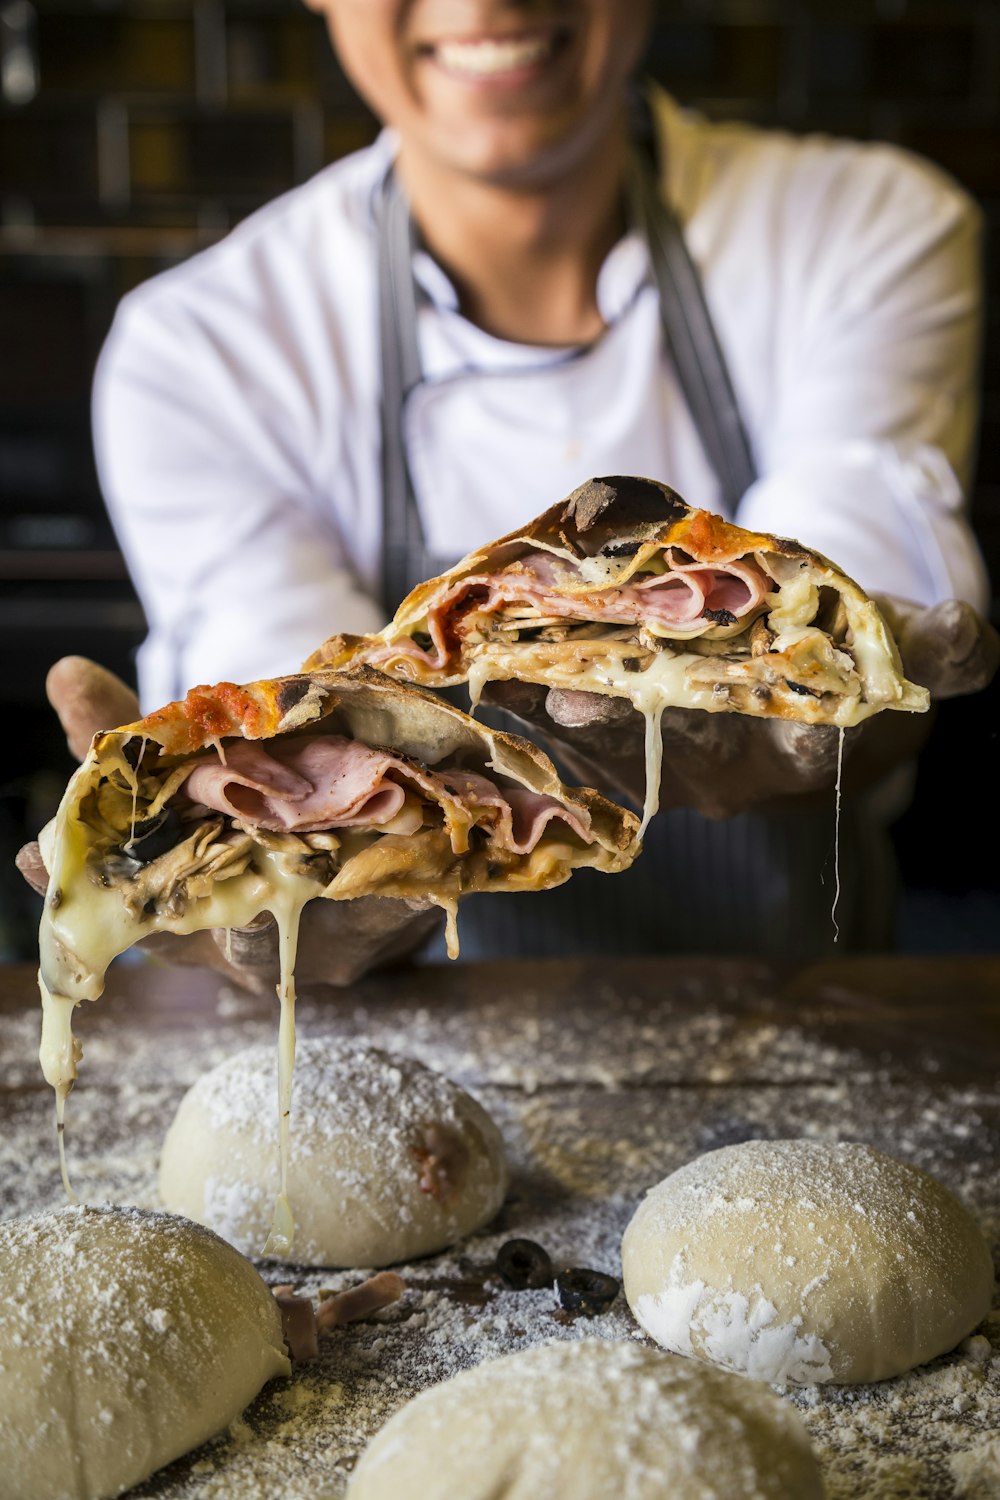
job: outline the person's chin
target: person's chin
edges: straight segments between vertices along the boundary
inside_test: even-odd
[[[489,69],[481,59],[474,66],[456,63],[454,53],[462,48],[430,53],[420,63],[419,91],[424,121],[443,156],[477,175],[502,179],[532,175],[536,159],[543,160],[577,129],[583,129],[590,114],[578,47],[568,38],[533,60]]]
[[[548,128],[486,129],[467,126],[460,131],[442,132],[438,139],[437,159],[458,175],[499,187],[526,187],[541,186],[564,172],[567,162],[574,153],[575,132],[553,122]]]

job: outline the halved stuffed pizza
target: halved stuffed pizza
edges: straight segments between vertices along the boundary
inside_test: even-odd
[[[309,668],[365,660],[398,678],[439,687],[468,682],[474,703],[488,681],[511,679],[628,698],[647,718],[651,781],[658,783],[656,722],[666,706],[777,717],[810,724],[853,726],[885,708],[925,711],[929,694],[905,679],[896,645],[876,604],[831,561],[791,540],[749,532],[705,511],[690,508],[666,485],[638,477],[593,479],[523,529],[472,553],[443,575],[414,588],[380,636],[334,636],[309,659]]]
[[[295,937],[300,911],[312,899],[342,901],[374,896],[443,907],[449,915],[450,952],[457,953],[454,917],[459,899],[475,891],[539,891],[560,884],[581,866],[611,872],[627,867],[636,851],[637,819],[594,791],[564,787],[548,757],[524,740],[489,729],[434,695],[362,666],[350,672],[322,671],[241,686],[196,687],[186,698],[123,728],[98,735],[39,842],[50,879],[40,930],[43,1025],[42,1063],[47,1078],[63,1101],[76,1075],[79,1053],[69,1026],[75,1003],[100,996],[109,961],[148,934],[246,926],[264,911],[277,918],[282,949],[281,997],[290,1027]],[[282,1086],[287,1100],[291,1077],[291,1031],[287,1031]]]

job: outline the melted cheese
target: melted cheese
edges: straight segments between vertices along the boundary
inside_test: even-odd
[[[296,936],[301,909],[323,889],[318,881],[289,871],[279,854],[258,848],[256,868],[214,886],[210,897],[192,901],[180,917],[158,915],[139,921],[129,915],[118,891],[93,882],[84,866],[89,840],[83,824],[69,818],[55,844],[60,857],[50,875],[50,896],[46,902],[40,932],[42,967],[39,978],[44,1013],[40,1057],[45,1078],[56,1092],[57,1121],[64,1184],[71,1195],[63,1150],[65,1102],[75,1080],[82,1050],[72,1034],[72,1012],[80,999],[96,999],[103,988],[104,975],[113,958],[153,931],[186,933],[217,927],[244,927],[269,910],[278,924],[281,976],[278,991],[281,1013],[279,1028],[279,1125],[281,1184],[272,1230],[264,1253],[285,1254],[291,1247],[294,1229],[287,1196],[289,1151],[288,1130],[295,1045],[293,978]],[[63,982],[49,989],[55,975]]]
[[[290,1133],[289,1129],[295,1056],[295,1004],[294,969],[301,912],[307,902],[317,894],[316,883],[288,873],[275,861],[273,878],[278,877],[270,908],[278,927],[279,949],[279,979],[277,990],[280,1009],[278,1051],[278,1109],[280,1188],[263,1254],[281,1256],[291,1251],[294,1238],[294,1220],[288,1196],[288,1180],[290,1161]]]
[[[180,911],[157,910],[148,915],[125,900],[121,882],[101,876],[108,833],[89,826],[81,810],[97,783],[93,760],[77,772],[55,818],[40,837],[50,880],[40,928],[40,989],[43,1012],[40,1058],[45,1078],[55,1091],[60,1164],[66,1194],[74,1201],[64,1150],[65,1107],[83,1052],[72,1031],[73,1011],[81,1000],[99,998],[111,960],[149,934],[164,931],[184,934],[216,928],[226,930],[227,955],[231,955],[231,931],[270,911],[278,927],[280,960],[278,1066],[280,1185],[264,1254],[285,1255],[294,1243],[294,1223],[288,1195],[290,1148],[289,1130],[295,1050],[294,966],[300,917],[305,904],[313,898],[346,899],[369,892],[412,899],[419,895],[445,910],[449,957],[458,957],[457,909],[460,893],[502,885],[505,889],[540,889],[568,878],[575,864],[600,863],[611,869],[630,862],[627,851],[615,855],[595,844],[587,851],[561,841],[548,829],[530,855],[496,865],[483,849],[457,859],[445,829],[414,830],[414,807],[407,804],[394,822],[393,833],[346,830],[332,845],[341,847],[340,870],[327,887],[318,874],[303,874],[294,856],[256,841],[249,865],[211,884],[206,895],[191,898]],[[133,795],[120,794],[119,816],[134,828],[139,773],[128,767]],[[123,755],[109,757],[128,783]],[[166,783],[175,789],[184,772],[170,771]],[[145,775],[140,793],[157,792]],[[161,807],[166,799],[161,791],[152,799]],[[461,810],[442,808],[457,821]],[[360,888],[349,876],[361,872]],[[406,886],[408,869],[416,888]],[[405,848],[407,859],[394,857]]]
[[[50,994],[40,972],[38,977],[43,1009],[42,1034],[39,1054],[44,1076],[55,1092],[55,1109],[60,1172],[67,1198],[74,1206],[78,1201],[69,1177],[65,1145],[65,1102],[77,1076],[77,1065],[82,1057],[82,1048],[72,1033],[72,1013],[76,1003],[64,997]]]
[[[835,880],[834,898],[831,909],[831,918],[834,930],[834,942],[839,941],[839,926],[836,920],[836,911],[841,892],[840,873],[840,837],[841,803],[844,745],[846,731],[842,726],[839,730],[835,798],[834,868]]]
[[[445,912],[446,924],[446,948],[449,959],[456,960],[459,955],[459,945],[457,925],[457,918],[458,902],[454,897],[438,896],[435,903]]]

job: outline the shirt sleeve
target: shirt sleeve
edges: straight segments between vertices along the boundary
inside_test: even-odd
[[[245,681],[292,672],[327,635],[339,630],[363,633],[384,624],[381,610],[356,579],[329,509],[316,500],[308,462],[311,442],[307,396],[297,383],[293,361],[282,361],[279,350],[248,347],[246,363],[183,305],[160,296],[153,304],[125,299],[104,348],[95,377],[93,418],[96,459],[106,503],[147,618],[149,634],[139,653],[140,699],[147,710],[180,696],[198,682]],[[267,372],[262,384],[254,368]]]
[[[774,410],[764,415],[757,441],[760,476],[738,508],[736,520],[751,529],[789,535],[831,558],[870,593],[890,593],[927,606],[955,596],[984,609],[988,595],[985,567],[967,516],[965,497],[973,467],[981,310],[979,213],[969,198],[932,168],[892,148],[854,149],[800,236],[807,264],[785,268],[791,287],[801,286],[793,317],[774,329],[779,366]]]

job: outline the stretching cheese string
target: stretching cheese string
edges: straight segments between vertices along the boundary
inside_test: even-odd
[[[841,892],[840,869],[840,834],[842,775],[845,737],[845,728],[841,726],[838,732],[838,747],[835,804],[835,836],[834,845],[835,889],[831,912],[831,918],[834,929],[834,944],[839,941],[840,929],[836,919],[836,911]]]
[[[277,991],[280,1007],[278,1050],[278,1119],[280,1174],[280,1190],[276,1201],[269,1234],[263,1250],[264,1255],[283,1256],[291,1250],[294,1238],[295,1225],[288,1194],[290,1157],[290,1132],[289,1127],[295,1054],[295,1002],[294,969],[301,913],[305,902],[293,895],[289,900],[275,902],[272,911],[278,926],[280,974]]]
[[[50,993],[39,970],[38,979],[42,1004],[42,1035],[40,1054],[44,1075],[54,1090],[56,1125],[60,1171],[63,1185],[68,1201],[75,1205],[78,1201],[69,1177],[65,1144],[65,1104],[77,1075],[77,1065],[82,1055],[82,1048],[72,1033],[72,1018],[75,1002],[63,996]]]

